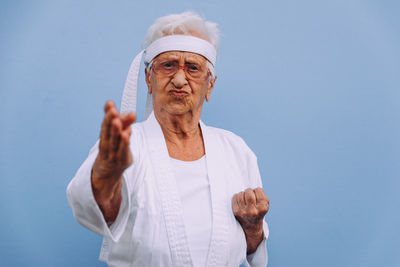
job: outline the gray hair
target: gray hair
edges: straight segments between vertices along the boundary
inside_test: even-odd
[[[158,18],[149,28],[142,44],[143,49],[147,48],[151,43],[162,37],[169,35],[179,34],[188,35],[193,35],[200,38],[204,39],[208,41],[218,50],[219,44],[219,30],[216,23],[208,21],[204,19],[199,15],[193,12],[188,11],[178,14],[173,14]],[[207,60],[207,65],[213,77],[215,77],[215,73],[213,65]]]
[[[171,35],[176,34],[177,30],[180,34],[189,35],[193,35],[194,32],[199,35],[198,37],[208,40],[218,51],[219,41],[219,30],[216,23],[207,21],[194,12],[187,11],[179,14],[173,14],[158,18],[149,28],[142,44],[143,49],[147,48],[151,43],[160,38],[167,35]]]

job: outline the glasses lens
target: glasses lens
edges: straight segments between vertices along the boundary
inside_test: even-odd
[[[204,72],[200,65],[193,63],[187,63],[189,64],[185,64],[185,70],[187,74],[193,78],[199,78],[203,76],[204,74]]]
[[[153,65],[154,67],[154,71],[159,74],[168,76],[170,75],[174,75],[177,71],[179,67],[178,63],[175,61],[165,61],[159,62],[155,61]]]
[[[157,74],[165,76],[171,76],[175,75],[180,68],[184,69],[187,78],[194,80],[200,80],[205,78],[208,72],[207,73],[206,68],[205,68],[198,64],[194,63],[186,63],[185,65],[181,67],[177,61],[155,61],[152,66],[153,66],[153,71]]]

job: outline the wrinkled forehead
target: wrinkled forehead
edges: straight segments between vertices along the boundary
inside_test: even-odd
[[[203,56],[199,54],[191,52],[181,51],[168,51],[162,53],[155,57],[153,61],[155,60],[159,61],[160,60],[172,60],[180,62],[180,63],[185,62],[192,62],[202,64],[206,63],[207,59]]]

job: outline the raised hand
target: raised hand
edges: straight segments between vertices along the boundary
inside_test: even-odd
[[[263,239],[263,219],[269,209],[269,199],[264,193],[263,188],[258,188],[254,189],[248,189],[244,191],[238,193],[233,196],[232,201],[232,209],[235,217],[241,225],[246,237],[247,247],[247,254],[250,254],[254,252]]]
[[[121,200],[121,195],[120,191],[122,185],[121,180],[122,174],[132,163],[132,155],[129,146],[129,141],[131,133],[130,125],[137,119],[135,113],[129,113],[120,115],[115,107],[114,102],[107,101],[104,108],[105,114],[101,129],[99,147],[99,152],[93,165],[91,179],[94,196],[107,222],[113,222],[117,216]]]
[[[108,100],[104,108],[105,114],[101,130],[99,148],[99,153],[93,168],[93,172],[97,175],[103,178],[118,178],[122,175],[123,171],[131,165],[132,161],[132,155],[129,146],[129,140],[131,133],[130,125],[136,120],[136,115],[133,113],[129,113],[121,115],[118,112],[113,102],[109,101]]]

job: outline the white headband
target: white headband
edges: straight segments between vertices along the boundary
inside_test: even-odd
[[[130,67],[125,84],[121,104],[121,113],[136,112],[138,80],[140,65],[142,59],[143,53],[146,53],[145,59],[145,63],[150,63],[155,57],[164,52],[171,51],[181,51],[197,53],[203,56],[215,66],[217,54],[215,47],[207,41],[193,36],[183,35],[170,35],[158,39],[151,44],[145,49],[140,52],[134,59]],[[147,97],[145,113],[145,119],[149,116],[152,110],[152,98],[150,94],[147,94]]]

